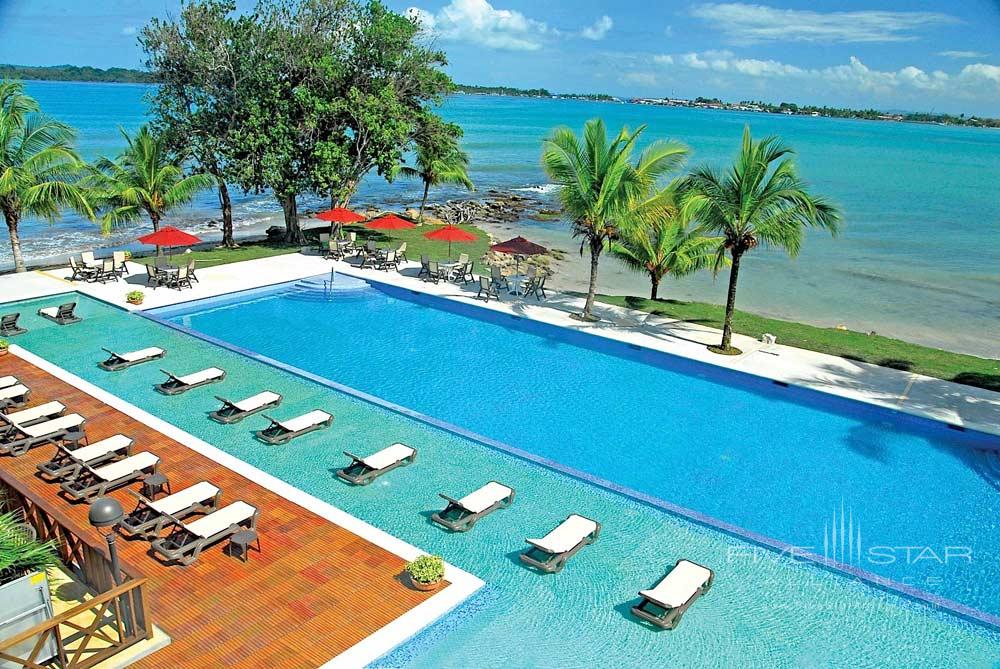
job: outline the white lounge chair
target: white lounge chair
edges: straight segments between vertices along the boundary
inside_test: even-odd
[[[223,403],[222,407],[210,413],[209,417],[217,422],[228,424],[239,422],[248,416],[258,412],[279,406],[282,400],[282,395],[271,391],[264,391],[239,401],[232,401],[219,396],[215,398]]]
[[[177,376],[165,370],[160,370],[169,377],[166,381],[155,386],[158,391],[164,394],[173,395],[182,393],[193,388],[222,381],[226,375],[225,371],[216,367],[211,367],[183,376]]]
[[[271,422],[269,426],[255,433],[258,438],[270,444],[281,444],[286,443],[292,439],[310,432],[330,426],[334,419],[333,415],[321,410],[314,410],[295,418],[281,421],[265,415]]]
[[[61,416],[65,410],[65,406],[57,401],[51,401],[31,408],[9,413],[0,413],[0,434],[5,434],[19,426],[27,426]]]
[[[121,528],[130,534],[151,538],[157,535],[176,520],[181,520],[196,513],[208,513],[216,509],[222,493],[218,487],[208,482],[203,481],[194,485],[155,501],[133,492],[139,501],[135,509],[122,520]]]
[[[192,522],[184,523],[176,519],[172,519],[175,527],[167,537],[154,540],[151,545],[151,550],[168,561],[175,561],[187,565],[193,563],[205,548],[244,529],[256,529],[258,509],[242,501],[237,501]]]
[[[355,455],[344,450],[344,454],[353,460],[351,464],[337,471],[337,476],[354,485],[367,485],[379,477],[398,467],[409,465],[415,461],[417,452],[414,448],[402,443],[396,443],[364,458]]]
[[[37,468],[42,478],[48,478],[52,480],[71,480],[76,478],[85,466],[96,467],[112,460],[129,455],[134,441],[121,433],[112,436],[82,447],[71,450],[64,445],[58,445],[56,454],[50,461],[38,464]]]
[[[81,321],[82,319],[75,315],[76,302],[71,303],[65,303],[56,307],[52,307],[42,308],[38,310],[37,314],[62,325],[76,323]]]
[[[679,624],[682,616],[697,598],[709,590],[714,580],[714,573],[706,567],[687,560],[682,559],[677,561],[668,573],[652,590],[640,590],[641,602],[631,609],[634,615],[653,624],[662,629],[673,629]]]
[[[598,522],[573,513],[542,539],[525,539],[532,547],[519,556],[522,561],[547,573],[555,573],[561,571],[569,559],[585,546],[594,542],[599,535],[601,526]]]
[[[106,348],[101,348],[110,355],[107,359],[99,363],[100,367],[108,371],[118,371],[139,364],[164,357],[166,351],[158,347],[150,347],[142,349],[120,354]]]
[[[73,413],[39,423],[26,426],[20,425],[0,439],[0,454],[9,454],[13,456],[19,456],[27,453],[30,448],[43,444],[60,442],[71,432],[78,432],[82,430],[85,420],[81,415]]]
[[[73,500],[87,500],[104,495],[109,491],[128,484],[139,481],[156,472],[160,458],[151,452],[142,452],[119,461],[96,468],[83,464],[79,476],[71,481],[66,481],[60,484],[62,491]]]
[[[26,404],[31,391],[27,386],[17,383],[0,389],[0,408],[19,407]]]
[[[512,488],[494,481],[490,481],[479,489],[457,500],[442,494],[438,495],[448,502],[445,509],[432,515],[432,520],[453,531],[458,532],[468,531],[482,518],[496,510],[510,506],[514,500],[515,492]]]

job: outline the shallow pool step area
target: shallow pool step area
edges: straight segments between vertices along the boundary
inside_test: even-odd
[[[376,292],[366,281],[342,274],[330,273],[332,274],[303,279],[292,284],[284,294],[291,300],[306,302],[327,302],[337,300],[357,299],[370,296]]]

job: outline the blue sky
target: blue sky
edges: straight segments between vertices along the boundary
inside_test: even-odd
[[[606,92],[622,95],[718,96],[728,100],[749,99],[1000,115],[1000,4],[994,0],[861,2],[857,1],[711,2],[556,0],[388,0],[389,7],[418,15],[429,38],[449,54],[451,75],[459,82],[548,88],[555,92]],[[0,0],[0,62],[135,67],[142,63],[134,32],[150,18],[178,11],[179,0]]]

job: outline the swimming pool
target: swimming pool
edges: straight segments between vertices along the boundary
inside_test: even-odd
[[[959,433],[941,424],[803,389],[779,387],[769,381],[541,323],[380,284],[373,286],[341,276],[344,289],[328,297],[309,280],[160,310],[158,316],[562,464],[757,533],[838,560],[992,614],[1000,614],[1000,492],[1000,439],[979,433]]]
[[[16,343],[212,444],[423,549],[440,553],[449,561],[483,578],[488,584],[464,606],[377,664],[394,667],[653,666],[667,658],[676,666],[793,667],[807,665],[838,666],[991,666],[1000,656],[1000,636],[996,632],[769,551],[756,551],[753,545],[442,430],[85,297],[78,298],[82,323],[61,327],[32,315],[37,307],[59,303],[59,297],[17,304],[28,330]],[[714,588],[689,611],[678,631],[660,634],[637,624],[627,613],[638,589],[651,585],[680,556],[714,567],[718,574]],[[253,440],[252,431],[267,422],[258,417],[236,426],[221,426],[207,419],[217,394],[239,398],[269,387],[287,398],[276,415],[286,418],[319,406],[337,416],[333,428],[298,439],[286,447],[270,447]],[[602,538],[579,554],[559,576],[542,576],[524,569],[515,558],[526,536],[538,536],[572,511],[602,520]],[[441,507],[437,492],[464,494],[492,477],[510,484],[519,492],[514,505],[481,522],[468,534],[448,534],[429,522],[429,514]],[[338,481],[331,471],[344,463],[342,448],[366,454],[399,439],[420,450],[418,463],[390,474],[368,488],[351,488]],[[152,385],[162,379],[158,366],[184,373],[212,365],[228,370],[225,382],[170,398],[152,391]],[[97,368],[101,347],[130,349],[159,344],[169,352],[162,362],[111,374]]]

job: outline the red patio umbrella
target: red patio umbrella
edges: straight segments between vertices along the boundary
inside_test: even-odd
[[[408,229],[417,226],[413,223],[401,218],[393,214],[389,214],[372,220],[365,224],[365,227],[372,229],[389,230],[393,230]]]
[[[451,246],[452,242],[457,242],[462,243],[475,241],[478,238],[472,233],[450,224],[424,234],[425,239],[439,241],[448,241],[449,244],[448,251],[449,258],[451,255]]]
[[[315,218],[334,223],[354,223],[364,221],[365,217],[350,210],[342,207],[338,207],[316,214]]]
[[[200,238],[180,230],[172,226],[165,226],[157,231],[141,236],[137,239],[140,243],[148,245],[153,245],[157,247],[165,247],[190,246],[201,242]]]
[[[521,236],[519,236],[491,246],[491,250],[495,252],[514,255],[516,260],[516,271],[519,271],[519,260],[523,256],[537,255],[547,253],[549,249],[530,241]]]

